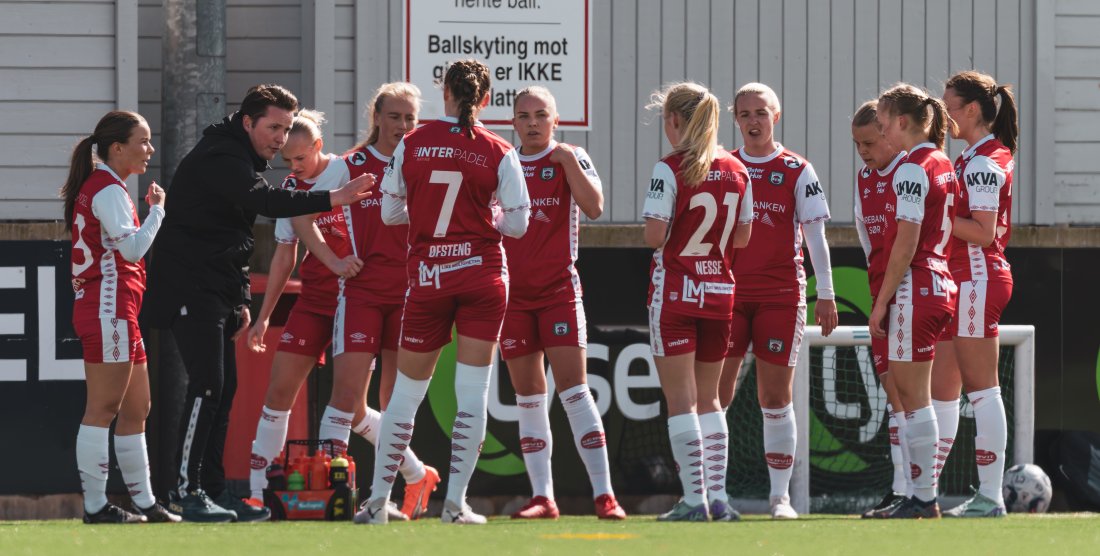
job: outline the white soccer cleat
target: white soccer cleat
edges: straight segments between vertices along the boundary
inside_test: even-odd
[[[445,500],[441,520],[444,524],[474,524],[478,525],[487,523],[487,519],[485,516],[475,513],[468,504],[463,503],[461,507],[448,500]]]
[[[380,498],[373,500],[369,500],[361,506],[360,510],[354,517],[353,521],[357,524],[375,524],[386,525],[389,521],[388,501],[384,498]]]
[[[791,507],[789,496],[774,496],[770,498],[771,514],[773,519],[798,519],[798,513]]]

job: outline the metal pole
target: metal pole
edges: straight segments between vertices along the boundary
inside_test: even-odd
[[[162,181],[168,187],[179,163],[200,138],[202,129],[226,116],[226,0],[164,0],[164,10],[166,21],[163,46],[162,97]]]

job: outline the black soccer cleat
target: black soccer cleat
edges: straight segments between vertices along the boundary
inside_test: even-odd
[[[172,513],[159,503],[155,502],[153,506],[149,508],[141,508],[134,504],[133,507],[140,514],[144,516],[149,523],[176,523],[182,521],[182,517],[176,513]]]
[[[919,500],[916,496],[912,496],[896,506],[890,511],[879,516],[880,518],[897,519],[937,519],[941,517],[940,509],[936,499],[927,502]]]
[[[877,505],[863,513],[861,517],[865,519],[881,517],[881,514],[890,512],[899,504],[908,498],[902,494],[890,491]]]
[[[90,514],[85,510],[82,521],[86,524],[119,524],[142,523],[146,522],[147,518],[142,515],[132,513],[112,504],[107,503],[104,507],[95,513]]]

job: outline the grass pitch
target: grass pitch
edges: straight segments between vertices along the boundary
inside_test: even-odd
[[[1012,515],[998,520],[874,521],[847,516],[814,515],[792,522],[779,522],[753,515],[738,523],[656,523],[653,516],[634,517],[619,523],[601,522],[591,517],[567,517],[551,522],[517,522],[504,518],[493,518],[487,526],[444,526],[436,519],[378,527],[326,522],[290,522],[216,525],[182,524],[114,526],[87,526],[75,520],[30,522],[0,522],[0,554],[6,556],[29,555],[128,555],[133,554],[223,556],[242,554],[260,556],[326,554],[420,555],[577,554],[631,555],[662,554],[835,554],[843,556],[901,554],[1023,554],[1049,556],[1056,554],[1094,554],[1100,551],[1100,514],[1052,514],[1037,516]]]

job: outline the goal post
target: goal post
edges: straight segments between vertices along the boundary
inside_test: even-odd
[[[871,338],[866,326],[840,326],[827,338],[816,325],[806,329],[795,372],[793,400],[797,422],[796,460],[791,483],[791,500],[796,512],[807,513],[816,508],[850,510],[867,501],[845,492],[844,488],[832,489],[833,485],[878,488],[880,497],[886,487],[879,486],[889,457],[889,445],[882,443],[882,429],[887,426],[884,395],[873,371],[869,351]],[[1033,458],[1034,432],[1034,371],[1035,327],[1030,325],[1002,325],[999,332],[1002,354],[999,371],[1007,404],[1009,408],[1010,443],[1010,464],[1031,462]],[[945,496],[961,495],[969,480],[974,479],[972,448],[972,423],[967,421],[965,428],[961,423],[955,447],[941,481]],[[866,441],[870,454],[859,455],[835,433],[850,432],[857,442]],[[861,423],[860,432],[827,430],[826,422]],[[836,448],[836,454],[823,455],[812,450],[814,444]],[[962,407],[963,417],[972,416],[964,393]],[[853,398],[853,392],[866,392]],[[842,485],[845,481],[859,484]],[[874,465],[867,463],[874,456]]]

